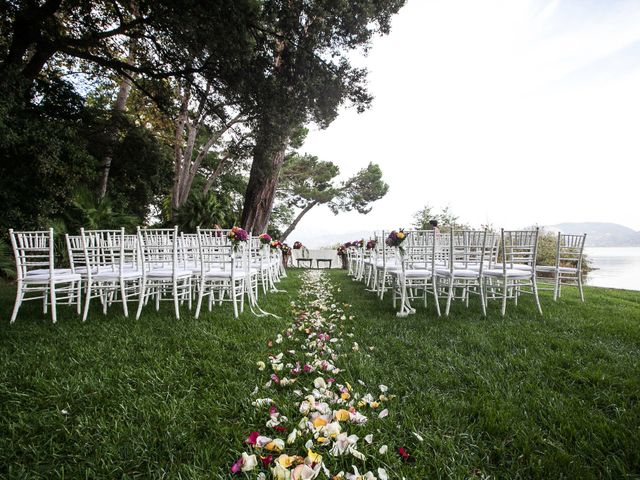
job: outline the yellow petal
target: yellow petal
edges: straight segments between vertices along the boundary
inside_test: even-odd
[[[314,427],[318,428],[327,425],[327,420],[320,416],[319,416],[315,418],[314,418],[312,422],[314,426]]]
[[[311,462],[316,463],[320,463],[322,458],[322,456],[321,455],[314,452],[310,449],[309,448],[307,457]]]
[[[350,417],[348,411],[344,409],[341,409],[335,412],[335,419],[339,421],[348,421]]]
[[[341,394],[341,398],[344,400],[348,400],[350,398],[350,394],[348,392],[344,392]]]

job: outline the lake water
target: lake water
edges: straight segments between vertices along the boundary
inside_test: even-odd
[[[590,247],[584,249],[591,262],[591,266],[597,268],[589,273],[586,278],[586,285],[634,290],[640,291],[640,247]]]

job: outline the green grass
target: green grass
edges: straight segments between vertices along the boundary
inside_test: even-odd
[[[376,424],[375,440],[389,445],[390,453],[381,460],[392,478],[613,478],[638,477],[640,470],[640,293],[589,288],[584,305],[569,288],[557,304],[543,294],[544,317],[537,316],[531,298],[524,298],[517,307],[509,304],[506,318],[499,317],[499,303],[490,303],[489,316],[482,319],[477,301],[468,309],[454,303],[450,318],[436,318],[433,306],[407,318],[396,318],[389,300],[382,303],[339,270],[329,274],[341,290],[335,297],[354,306],[349,312],[357,317],[344,326],[361,346],[361,354],[346,354],[339,366],[347,368],[342,379],[363,381],[370,387],[384,382],[397,397],[389,404],[390,418]],[[248,314],[235,321],[228,305],[196,320],[187,314],[175,321],[168,303],[157,313],[148,307],[139,322],[121,317],[117,304],[106,318],[95,307],[85,325],[64,307],[56,327],[40,313],[38,305],[25,304],[15,325],[7,325],[13,301],[13,286],[0,286],[0,477],[87,478],[142,477],[227,478],[229,466],[242,450],[246,434],[266,421],[250,404],[249,393],[266,380],[266,372],[257,372],[254,362],[265,359],[270,350],[266,343],[290,323],[289,306],[300,280],[294,270],[281,286],[289,293],[272,294],[260,304],[283,318],[255,318]],[[403,463],[394,451],[402,445],[414,456],[415,462]],[[366,467],[384,466],[369,460]],[[425,438],[420,443],[413,431]]]

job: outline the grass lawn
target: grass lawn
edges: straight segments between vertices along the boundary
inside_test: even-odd
[[[454,303],[450,318],[437,318],[432,307],[402,319],[396,318],[389,298],[383,304],[340,271],[331,271],[337,299],[353,304],[349,312],[357,317],[345,325],[365,354],[345,356],[343,379],[371,384],[385,383],[396,397],[389,406],[390,415],[374,434],[389,445],[390,453],[383,462],[391,478],[637,478],[640,474],[640,293],[588,288],[584,305],[570,288],[556,305],[547,293],[542,296],[543,317],[538,317],[530,297],[508,307],[505,319],[499,316],[499,302],[490,303],[488,318],[482,318],[476,298],[469,309]],[[144,477],[225,478],[248,433],[264,424],[264,419],[251,404],[250,392],[268,376],[256,370],[256,361],[265,359],[270,351],[267,343],[291,323],[289,303],[295,296],[299,271],[291,271],[280,287],[289,292],[269,295],[260,305],[283,318],[256,318],[247,313],[235,321],[228,305],[196,320],[184,311],[182,320],[174,320],[168,303],[158,313],[148,307],[139,321],[122,317],[116,304],[105,318],[96,304],[85,325],[68,309],[61,309],[59,323],[54,327],[36,304],[24,304],[15,325],[8,325],[15,290],[9,285],[0,285],[0,477],[87,478]],[[407,449],[416,460],[406,464],[395,452],[399,446]]]

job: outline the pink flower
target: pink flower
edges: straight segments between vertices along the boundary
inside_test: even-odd
[[[271,379],[274,383],[279,384],[280,380],[278,376],[275,373],[271,375]]]
[[[245,441],[245,443],[252,446],[256,445],[256,440],[260,434],[260,433],[256,431],[252,431],[249,436]]]
[[[272,405],[269,410],[269,415],[272,416],[278,413],[277,407],[274,405]]]
[[[308,364],[305,364],[303,368],[304,372],[307,373],[308,373],[313,371],[313,366]]]
[[[241,468],[243,464],[243,458],[241,457],[232,465],[231,469],[231,473],[234,474],[235,474],[241,471]]]

